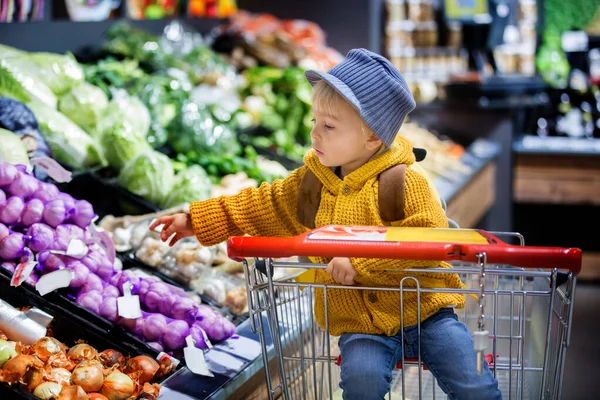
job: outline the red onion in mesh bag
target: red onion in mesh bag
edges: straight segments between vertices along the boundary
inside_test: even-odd
[[[190,334],[190,330],[189,325],[185,321],[179,320],[172,320],[167,326],[161,342],[165,345],[166,349],[171,350],[171,351],[180,349],[185,347],[186,343],[185,338]]]
[[[167,326],[167,318],[160,314],[153,314],[144,318],[143,331],[143,336],[145,340],[154,341],[158,340],[165,334]]]
[[[48,202],[54,200],[58,198],[60,193],[58,189],[54,184],[42,182],[39,182],[38,188],[31,198],[42,200],[44,202]]]
[[[38,254],[37,260],[39,263],[43,272],[46,273],[52,272],[65,267],[65,264],[63,259],[60,255],[52,254],[49,250],[45,250]]]
[[[7,192],[14,196],[18,196],[24,200],[29,200],[33,194],[37,191],[38,187],[38,180],[34,177],[25,173],[19,173],[13,181],[6,189]]]
[[[76,303],[82,307],[96,314],[99,314],[99,309],[102,302],[102,296],[101,292],[96,290],[86,292],[82,293],[77,296]]]
[[[58,227],[58,226],[64,222],[67,211],[64,202],[61,200],[57,199],[49,202],[45,205],[43,217],[45,223],[54,228]]]
[[[101,316],[113,322],[117,321],[119,318],[118,314],[117,299],[116,297],[105,297],[103,300],[99,310]]]
[[[4,238],[10,234],[10,231],[8,227],[2,223],[0,223],[0,240],[4,239]]]
[[[42,252],[50,247],[54,243],[55,239],[55,230],[45,224],[41,223],[35,223],[30,226],[26,234],[28,242],[28,247],[36,253]]]
[[[5,162],[0,162],[0,187],[8,186],[12,184],[16,177],[18,176],[19,172],[15,166],[9,163]]]
[[[25,208],[25,204],[21,198],[17,196],[12,196],[6,200],[3,204],[0,204],[0,222],[8,226],[19,224],[21,220],[23,212]]]
[[[24,250],[26,242],[25,237],[21,233],[13,232],[1,240],[0,241],[0,258],[6,260],[13,260],[21,257],[26,254],[25,250]]]
[[[89,269],[82,263],[78,260],[74,260],[68,263],[68,268],[74,272],[74,277],[70,283],[70,288],[80,288],[86,283],[90,273]]]
[[[69,212],[69,221],[71,221],[75,224],[82,228],[87,228],[90,224],[93,219],[96,215],[91,204],[85,200],[79,200],[74,202],[74,206]]]
[[[44,204],[42,200],[36,199],[32,199],[26,203],[23,211],[21,221],[22,225],[27,227],[31,226],[36,223],[42,221],[44,210]]]

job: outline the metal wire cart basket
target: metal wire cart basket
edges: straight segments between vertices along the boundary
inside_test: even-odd
[[[459,229],[327,226],[294,238],[235,237],[229,240],[229,256],[244,260],[252,328],[261,338],[269,399],[341,399],[338,340],[329,334],[327,293],[336,290],[392,291],[398,293],[401,310],[406,292],[416,292],[418,301],[424,292],[446,292],[465,294],[467,307],[455,311],[472,333],[478,357],[478,370],[485,361],[498,381],[505,399],[559,399],[566,353],[569,343],[576,279],[582,264],[580,249],[524,246],[524,237],[518,234]],[[273,260],[292,256],[351,257],[363,258],[448,261],[454,268],[436,268],[390,271],[404,274],[399,287],[374,287],[327,285],[314,282],[315,271],[326,266],[307,262],[279,262]],[[416,359],[403,358],[396,367],[389,397],[400,399],[442,399],[446,398],[419,355]],[[425,288],[410,274],[421,272],[458,273],[467,289]],[[315,320],[314,301],[317,295],[322,295],[325,312],[325,325],[320,327]],[[298,268],[297,272],[284,278],[276,278],[279,268]],[[271,336],[273,345],[268,345],[267,335]]]

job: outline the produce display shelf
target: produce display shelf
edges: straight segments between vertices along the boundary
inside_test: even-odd
[[[521,135],[513,141],[513,151],[518,154],[547,155],[563,155],[600,156],[600,139],[596,138],[580,138],[558,137],[542,137],[530,135]]]
[[[139,346],[132,341],[124,340],[122,336],[117,335],[83,316],[63,307],[55,301],[49,301],[46,296],[42,297],[31,288],[25,286],[21,287],[10,287],[10,277],[2,272],[0,276],[0,292],[4,301],[16,308],[27,307],[35,307],[55,317],[50,325],[53,337],[70,347],[76,344],[79,340],[83,340],[99,351],[103,351],[107,349],[114,349],[126,356],[146,355],[155,358],[158,353],[148,351],[149,346]],[[37,398],[20,386],[11,387],[4,383],[0,383],[0,399],[35,399]],[[164,379],[157,383],[163,383]],[[183,367],[182,363],[179,368]]]
[[[461,159],[462,162],[471,168],[471,173],[458,176],[453,182],[442,178],[434,179],[435,184],[441,197],[445,200],[449,205],[454,199],[473,179],[477,175],[499,155],[501,149],[499,144],[485,139],[476,139],[466,150]]]

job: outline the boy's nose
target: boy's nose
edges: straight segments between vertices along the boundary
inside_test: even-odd
[[[316,129],[313,128],[310,134],[313,141],[313,142],[321,139],[320,135],[317,134]]]

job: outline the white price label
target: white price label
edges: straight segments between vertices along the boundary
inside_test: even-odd
[[[136,319],[142,317],[140,305],[139,296],[135,295],[131,295],[131,284],[127,282],[123,286],[124,296],[118,298],[117,301],[118,315],[124,318],[131,319]]]
[[[74,277],[74,273],[71,269],[64,269],[58,270],[44,275],[40,278],[36,285],[36,290],[43,296],[57,289],[62,288],[68,287]]]
[[[184,356],[188,369],[195,374],[205,376],[214,377],[207,364],[202,350],[195,347],[195,343],[191,336],[187,336],[186,339],[187,347],[184,348]]]

